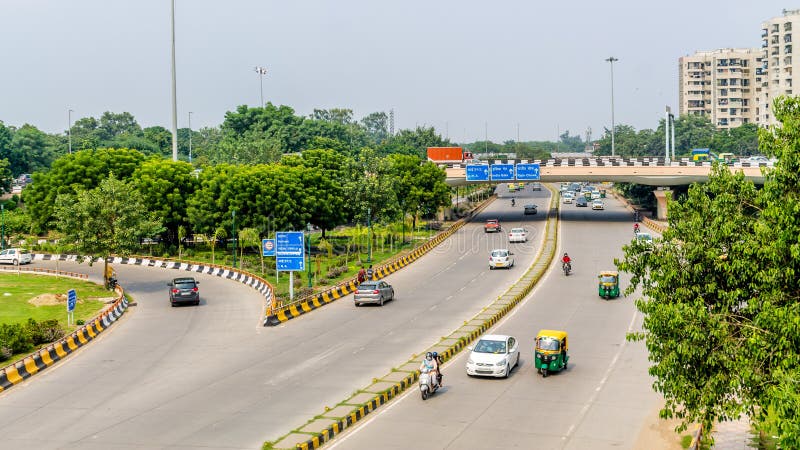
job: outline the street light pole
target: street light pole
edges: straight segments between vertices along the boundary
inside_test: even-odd
[[[615,62],[619,60],[613,56],[604,60],[610,63],[611,83],[611,105],[612,131],[611,135],[612,139],[612,156],[615,156],[615,129],[614,106],[614,89],[613,66],[614,61]]]
[[[236,235],[235,214],[235,210],[236,209],[232,210],[232,226],[233,248],[233,268],[236,268]]]
[[[69,109],[68,112],[68,150],[70,155],[72,153],[71,138],[71,113],[75,111]]]
[[[178,145],[177,122],[177,107],[176,84],[176,68],[175,45],[175,0],[171,0],[171,70],[172,111],[172,157],[173,161],[178,161]]]
[[[259,66],[257,66],[253,69],[260,75],[260,89],[261,95],[260,97],[261,101],[259,106],[263,107],[265,106],[264,102],[263,93],[263,75],[267,74],[267,68]]]
[[[188,112],[188,117],[189,137],[189,159],[190,165],[192,162],[192,134],[191,119],[192,111]]]

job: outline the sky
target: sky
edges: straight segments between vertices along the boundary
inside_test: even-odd
[[[667,104],[678,110],[678,58],[696,51],[735,47],[760,47],[761,22],[782,15],[782,10],[800,7],[773,0],[679,0],[655,2],[650,0],[569,0],[550,2],[526,0],[406,0],[399,2],[368,0],[175,0],[178,127],[187,127],[190,113],[192,129],[221,124],[225,113],[240,105],[259,106],[261,81],[255,66],[269,69],[263,77],[263,100],[292,107],[298,115],[309,115],[314,109],[350,108],[358,119],[373,112],[395,110],[395,129],[431,126],[455,142],[494,140],[555,140],[560,131],[583,136],[589,126],[595,139],[611,126],[611,64],[605,60],[613,55],[615,123],[655,129]],[[66,133],[70,108],[73,121],[89,115],[98,118],[105,111],[132,113],[141,126],[171,126],[170,0],[0,0],[0,121],[17,127],[29,123],[49,133]]]

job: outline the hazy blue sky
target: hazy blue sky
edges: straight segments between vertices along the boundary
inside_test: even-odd
[[[521,140],[554,139],[558,129],[582,134],[589,125],[597,138],[611,124],[609,55],[620,59],[614,66],[616,122],[655,129],[667,103],[677,109],[678,57],[695,51],[731,47],[760,47],[760,22],[782,14],[782,9],[799,7],[774,0],[566,1],[407,0],[400,2],[356,0],[215,0],[176,0],[176,24],[179,127],[187,126],[188,111],[192,111],[192,128],[220,124],[225,112],[243,104],[259,104],[259,78],[253,67],[260,64],[270,69],[263,82],[265,100],[285,104],[306,116],[315,108],[352,108],[357,118],[372,112],[395,110],[397,129],[431,124],[456,141],[483,139],[486,121],[491,141],[514,140],[519,122]],[[103,111],[132,112],[142,126],[171,126],[170,95],[169,0],[0,0],[0,120],[11,125],[33,124],[50,133],[67,129],[67,110],[74,109],[73,118],[100,116]]]

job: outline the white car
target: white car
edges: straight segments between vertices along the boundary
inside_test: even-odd
[[[469,376],[490,376],[507,378],[519,361],[519,345],[517,341],[514,337],[506,335],[485,335],[473,346],[469,346],[470,353],[466,365],[466,371]]]
[[[567,192],[563,194],[563,203],[566,204],[572,204],[574,199],[574,194],[571,192]]]
[[[28,250],[17,248],[11,248],[0,251],[0,263],[17,265],[20,264],[30,264],[32,261],[32,256]]]
[[[523,228],[512,228],[509,234],[509,239],[508,237],[510,243],[517,242],[527,242],[527,231]]]
[[[491,252],[489,259],[489,266],[490,270],[503,267],[507,268],[511,268],[514,264],[513,253],[506,249],[496,249]]]
[[[603,201],[599,199],[596,199],[592,201],[592,209],[595,210],[602,210],[604,209],[604,205]]]

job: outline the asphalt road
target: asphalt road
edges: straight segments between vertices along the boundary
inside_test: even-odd
[[[444,366],[444,388],[426,401],[421,400],[418,389],[411,389],[397,400],[334,440],[329,448],[338,450],[385,449],[616,449],[633,448],[648,415],[661,400],[651,389],[646,350],[643,343],[627,343],[625,333],[639,327],[642,320],[631,298],[622,297],[607,301],[597,295],[597,272],[613,268],[613,258],[622,256],[621,246],[633,237],[631,217],[615,199],[606,199],[607,210],[599,211],[563,204],[560,247],[573,258],[573,274],[565,278],[557,261],[540,284],[511,314],[486,334],[513,334],[521,343],[520,364],[508,379],[469,378],[464,371],[468,352],[463,352]],[[567,330],[570,338],[569,370],[542,378],[533,367],[533,346],[537,330],[546,328]],[[622,287],[628,285],[623,275]]]
[[[386,279],[395,286],[397,299],[382,306],[354,308],[351,296],[274,328],[260,327],[263,297],[242,284],[199,274],[202,305],[173,308],[168,304],[166,281],[185,272],[116,265],[119,281],[137,302],[122,321],[68,359],[0,395],[0,433],[4,447],[45,449],[52,448],[110,449],[151,448],[257,449],[265,439],[273,439],[301,425],[328,406],[336,403],[453,330],[504,291],[533,260],[544,227],[543,215],[523,216],[520,203],[513,209],[507,198],[496,201],[473,223],[465,226],[425,257]],[[501,219],[505,231],[522,221],[533,236],[529,244],[513,244],[517,268],[488,271],[488,253],[493,248],[508,246],[505,234],[484,235],[481,221],[488,217]],[[549,191],[516,193],[518,201],[527,196],[544,209]],[[59,263],[63,269],[92,272],[97,278],[101,267]]]

